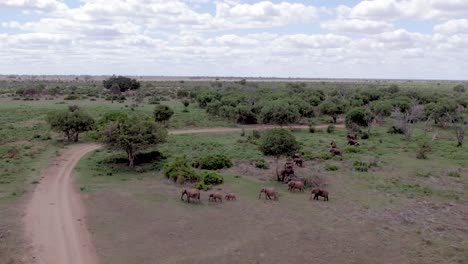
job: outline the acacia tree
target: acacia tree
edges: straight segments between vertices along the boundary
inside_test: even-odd
[[[370,133],[371,125],[371,124],[373,120],[373,115],[367,108],[361,107],[357,107],[352,109],[346,114],[346,126],[349,128],[353,127],[353,123],[359,126],[367,127],[368,129],[368,133]]]
[[[114,121],[107,123],[102,130],[102,141],[107,145],[113,148],[124,150],[127,154],[129,166],[134,166],[134,161],[137,153],[142,150],[157,146],[160,143],[165,141],[167,134],[167,130],[157,124],[147,116],[135,116],[121,115]]]
[[[165,125],[167,121],[171,118],[174,113],[174,112],[169,106],[163,105],[157,105],[155,108],[153,113],[155,121],[163,123]]]
[[[84,112],[75,106],[71,106],[68,110],[58,111],[52,112],[47,115],[47,121],[53,130],[64,133],[68,140],[76,142],[79,140],[79,135],[80,133],[92,130],[94,127],[95,122],[93,118],[88,114]]]
[[[120,92],[124,92],[128,90],[136,90],[140,88],[140,84],[136,79],[132,79],[124,76],[115,76],[115,75],[103,81],[103,86],[108,89],[114,89],[112,90],[120,89]]]
[[[292,105],[285,101],[281,101],[277,100],[269,103],[264,106],[260,112],[260,116],[262,123],[266,124],[270,124],[285,125],[295,123],[299,120],[301,116],[297,107]]]
[[[395,126],[403,131],[405,136],[406,140],[410,140],[412,135],[412,133],[416,124],[423,116],[423,111],[420,105],[414,105],[404,112],[401,112],[398,108],[393,111],[391,115],[394,119],[396,122]]]
[[[464,139],[465,132],[468,126],[468,116],[460,111],[457,111],[456,115],[447,112],[446,114],[447,118],[451,125],[454,130],[457,140],[457,147],[461,147],[463,143]]]
[[[336,123],[339,115],[344,113],[348,107],[348,103],[345,100],[338,97],[331,97],[322,102],[319,106],[319,108],[322,114],[329,115],[333,118],[333,123]]]
[[[268,130],[261,135],[259,144],[259,148],[261,152],[265,155],[270,155],[275,157],[276,165],[277,165],[279,157],[283,155],[286,156],[290,156],[295,153],[300,149],[300,145],[292,133],[288,130],[280,128],[276,128],[274,129]],[[280,180],[280,178],[277,179]]]

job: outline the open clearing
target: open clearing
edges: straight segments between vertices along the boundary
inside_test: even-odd
[[[414,162],[410,150],[397,150],[391,155],[385,154],[386,161],[368,173],[359,173],[348,170],[348,161],[306,161],[306,168],[297,168],[298,175],[321,175],[331,193],[330,202],[310,201],[308,193],[289,193],[283,185],[270,180],[274,173],[274,160],[269,158],[270,170],[257,169],[248,161],[238,160],[232,168],[220,171],[225,177],[225,183],[214,188],[223,192],[234,192],[238,194],[238,201],[213,204],[208,203],[208,192],[202,193],[202,204],[188,204],[180,201],[180,186],[168,180],[159,172],[150,171],[132,172],[126,168],[108,163],[115,153],[103,150],[87,155],[78,165],[77,170],[80,177],[78,185],[83,188],[86,195],[86,204],[89,209],[90,229],[95,239],[96,249],[103,263],[308,263],[370,263],[467,263],[467,213],[465,170],[460,179],[443,179],[437,166],[428,161]],[[160,147],[166,153],[184,153],[197,156],[197,145],[210,150],[210,142],[219,151],[230,150],[238,137],[238,132],[215,135],[173,135],[167,144]],[[371,157],[387,148],[400,149],[404,146],[393,146],[395,139],[390,137],[376,149],[372,145],[379,141],[363,142],[361,154],[346,154],[345,159]],[[316,137],[304,131],[294,133],[306,146],[316,146],[318,152],[327,147],[329,138],[345,135],[343,130],[337,135],[322,134]],[[263,185],[273,186],[280,190],[279,201],[258,200],[258,191]],[[414,169],[423,167],[434,174],[427,178],[420,176],[417,184],[408,182],[406,173],[415,173]],[[233,156],[255,157],[252,146],[235,149]],[[328,163],[342,166],[338,172],[327,172],[322,169]]]

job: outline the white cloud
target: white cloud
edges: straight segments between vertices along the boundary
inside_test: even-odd
[[[358,33],[371,34],[380,33],[389,30],[394,26],[392,24],[384,21],[365,20],[357,19],[339,19],[335,20],[322,22],[320,27],[330,30],[345,33]]]
[[[371,1],[362,1],[353,7],[344,6],[344,5],[338,7],[337,12],[340,16],[344,17],[366,19],[389,19],[393,20],[406,18],[427,20],[428,19],[457,17],[466,15],[468,11],[468,1],[464,0],[375,0]]]
[[[447,0],[385,0],[363,1],[355,6],[319,7],[298,3],[270,1],[259,2],[234,0],[171,0],[82,0],[79,7],[71,8],[56,0],[0,0],[0,6],[31,12],[35,14],[20,21],[0,19],[0,73],[98,74],[199,75],[292,76],[325,77],[466,78],[468,50],[467,18],[444,20],[442,18],[456,17],[463,13],[467,1]],[[417,29],[394,28],[403,19],[431,19],[439,24],[434,27],[434,33],[420,33]],[[321,22],[318,13],[337,16]],[[211,12],[202,11],[201,5],[211,5]]]
[[[450,20],[445,22],[445,23],[434,26],[434,30],[438,32],[445,33],[468,33],[468,19],[459,19],[455,20]]]
[[[0,7],[4,7],[17,8],[25,9],[40,10],[47,11],[59,9],[65,9],[66,7],[67,6],[60,1],[54,0],[3,0],[1,1],[0,2]]]

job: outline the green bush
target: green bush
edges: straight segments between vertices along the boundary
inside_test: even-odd
[[[80,98],[76,95],[68,95],[64,97],[64,100],[77,100]]]
[[[179,176],[180,176],[180,180],[183,182],[187,181],[191,182],[195,182],[199,180],[201,178],[200,177],[195,170],[191,168],[188,164],[188,161],[185,156],[181,156],[183,157],[177,157],[172,161],[164,166],[163,172],[165,176],[176,181]]]
[[[348,153],[359,153],[363,151],[358,147],[352,146],[351,146],[346,146],[344,149],[345,152]]]
[[[367,172],[369,168],[370,167],[368,163],[360,161],[354,161],[353,164],[353,166],[356,171],[363,172]]]
[[[361,136],[361,139],[369,139],[370,136],[369,133],[365,132],[363,132]]]
[[[316,130],[315,126],[311,125],[309,125],[309,132],[311,133],[315,133],[316,131]]]
[[[335,129],[335,126],[334,125],[330,125],[328,126],[326,132],[332,134],[330,133],[334,133]]]
[[[231,167],[233,165],[231,161],[228,157],[223,154],[208,154],[198,158],[192,162],[192,166],[196,168],[204,169],[209,170],[214,170]]]
[[[461,176],[459,172],[457,171],[450,171],[449,173],[448,171],[448,176],[453,177],[460,178]]]
[[[395,126],[393,126],[389,128],[387,132],[387,133],[392,134],[404,134],[404,133],[403,129],[399,128]]]
[[[268,169],[269,167],[269,165],[267,161],[263,159],[258,159],[255,161],[255,165],[257,168],[264,169]]]
[[[430,141],[424,140],[420,141],[419,140],[418,145],[417,156],[415,156],[419,159],[427,159],[427,154],[431,152],[432,150],[432,148],[429,142]]]
[[[260,139],[259,146],[260,151],[265,155],[277,156],[284,155],[291,155],[296,152],[300,149],[300,145],[293,134],[288,130],[280,128],[275,128],[266,131],[262,135]]]
[[[222,184],[224,181],[223,176],[215,172],[209,171],[202,171],[200,174],[200,181],[204,183],[206,185],[215,185]]]
[[[340,168],[339,167],[335,165],[334,165],[329,164],[325,165],[325,170],[328,171],[336,171]]]
[[[205,184],[203,181],[200,181],[196,183],[195,186],[196,189],[207,191],[210,189],[211,189],[212,186],[210,185]]]

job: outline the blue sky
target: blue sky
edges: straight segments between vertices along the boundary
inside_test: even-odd
[[[228,0],[132,0],[0,0],[0,74],[93,74],[172,75],[295,77],[444,79],[468,79],[468,1],[458,0],[383,0],[361,1],[314,0],[280,1]]]

